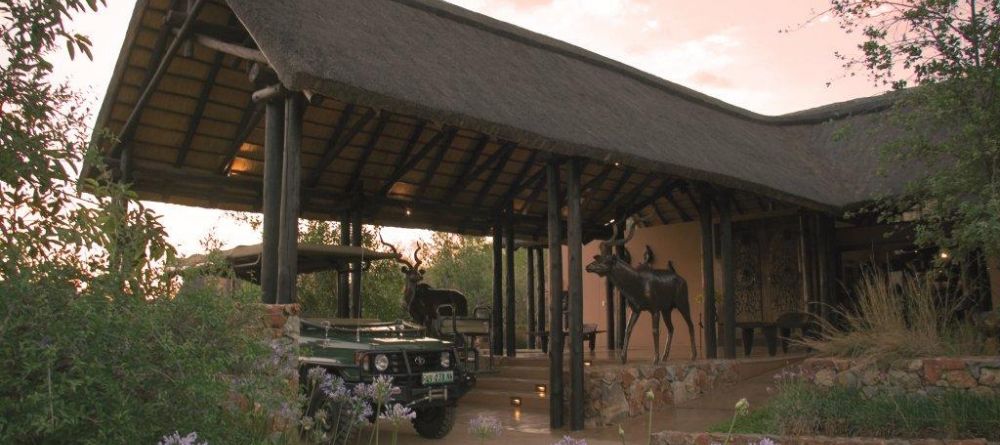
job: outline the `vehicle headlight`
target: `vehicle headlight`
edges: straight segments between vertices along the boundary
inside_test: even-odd
[[[440,365],[444,368],[449,368],[451,363],[451,357],[449,352],[442,352],[441,355],[440,361]]]
[[[389,366],[389,361],[388,357],[384,354],[379,354],[375,356],[374,363],[375,369],[380,372],[387,370]]]

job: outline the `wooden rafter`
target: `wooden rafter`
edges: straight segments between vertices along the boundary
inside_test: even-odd
[[[379,118],[377,123],[367,143],[364,148],[355,168],[347,184],[346,190],[351,191],[356,190],[359,184],[359,180],[370,156],[374,150],[377,143],[382,134],[385,127],[388,121],[388,113],[383,113]]]
[[[490,136],[483,134],[474,141],[473,145],[467,154],[461,165],[461,170],[447,190],[446,196],[454,196],[460,189],[463,182],[465,182],[483,151],[490,141]]]
[[[645,189],[656,177],[650,174],[646,179],[633,193],[634,197],[629,205],[622,207],[621,216],[627,216],[636,212],[652,204],[676,186],[676,182],[668,179],[662,180],[652,193],[644,198],[641,190]]]
[[[617,196],[623,187],[635,171],[630,167],[625,167],[621,175],[604,201],[599,207],[597,211],[592,214],[596,217],[598,217],[610,208],[613,208],[612,204],[615,202]]]
[[[343,135],[333,134],[340,137],[331,137],[322,156],[313,168],[306,182],[308,186],[312,187],[319,183],[320,178],[326,169],[364,128],[376,115],[375,110],[369,109],[350,126]]]
[[[453,131],[448,133],[440,144],[425,173],[420,184],[417,194],[420,196],[424,196],[431,181],[438,170],[443,160],[446,153],[451,146],[457,131]]]
[[[681,217],[684,222],[688,222],[693,221],[691,217],[683,208],[675,198],[671,192],[667,191],[664,196],[671,206],[675,208],[675,209]]]
[[[638,208],[634,208],[636,202],[642,198],[643,192],[657,176],[649,174],[642,181],[627,194],[621,195],[611,203],[604,208],[607,209],[612,209],[619,214],[614,215],[616,218],[622,216],[627,216],[639,210]],[[604,213],[603,209],[601,213],[595,213],[594,217],[599,218]]]
[[[592,178],[586,183],[582,186],[582,192],[584,194],[590,190],[595,188],[599,188],[605,182],[607,178],[613,170],[614,166],[608,163],[602,170],[599,174]]]
[[[265,103],[256,103],[250,100],[243,112],[235,134],[224,156],[223,161],[220,167],[220,173],[227,176],[231,171],[232,167],[240,148],[249,136],[253,129],[257,127],[264,114],[265,107]]]
[[[119,157],[124,147],[130,143],[143,113],[145,106],[152,97],[154,91],[167,70],[174,56],[180,48],[191,31],[201,10],[209,2],[206,0],[197,0],[189,10],[189,15],[180,28],[178,33],[169,46],[165,45],[171,31],[170,26],[163,26],[158,34],[150,64],[145,76],[141,93],[128,117],[122,127],[114,144],[111,149],[111,157],[115,158]]]
[[[660,208],[658,204],[658,201],[654,200],[651,205],[655,213],[660,220],[662,224],[669,224],[669,220]]]
[[[504,194],[499,205],[505,205],[524,190],[528,183],[525,179],[528,172],[534,163],[539,152],[532,150],[528,157],[509,188]],[[539,172],[544,172],[544,165]]]
[[[497,166],[491,170],[489,175],[477,194],[473,202],[478,203],[482,202],[489,190],[492,188],[500,174],[504,169],[507,163],[515,150],[516,144],[512,142],[506,142],[498,150],[498,152],[503,152],[497,162]]]
[[[195,109],[189,119],[188,126],[182,143],[181,144],[174,164],[175,168],[181,168],[185,163],[186,158],[191,146],[194,136],[199,125],[210,96],[211,90],[222,67],[225,55],[223,52],[217,52],[213,60],[205,83],[203,83]]]
[[[458,130],[453,127],[447,127],[436,134],[413,155],[403,163],[399,163],[388,179],[383,185],[377,195],[379,197],[383,197],[387,194],[394,184],[398,181],[408,172],[421,160],[425,158],[429,152],[440,144],[447,136],[447,134],[452,134]]]
[[[469,174],[459,180],[452,188],[456,192],[468,186],[472,181],[480,176],[484,172],[498,162],[501,157],[507,155],[506,150],[511,150],[509,143],[504,143],[484,161],[476,166]]]

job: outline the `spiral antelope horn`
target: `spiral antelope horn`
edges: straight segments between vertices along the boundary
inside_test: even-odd
[[[411,268],[414,268],[413,264],[404,258],[399,252],[396,247],[391,244],[385,242],[380,232],[379,239],[382,244],[389,248],[392,253],[396,255],[396,260],[400,263],[405,265]]]
[[[630,217],[626,221],[626,231],[625,236],[621,239],[616,240],[618,233],[618,225],[614,224],[612,237],[604,243],[611,246],[622,246],[629,242],[634,235],[636,225],[634,219]]]
[[[423,262],[423,260],[419,258],[419,253],[422,247],[422,244],[418,242],[417,247],[414,252],[413,256],[415,263],[416,264],[412,267],[416,270],[420,270],[419,269]]]

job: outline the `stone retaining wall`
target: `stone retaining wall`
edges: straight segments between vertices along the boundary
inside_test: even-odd
[[[871,360],[814,358],[804,361],[800,367],[802,376],[807,382],[824,387],[833,387],[860,388],[868,398],[881,391],[890,391],[920,394],[932,394],[946,389],[956,389],[984,395],[1000,395],[1000,357],[969,357],[965,358],[932,358],[905,360],[900,360],[884,363]]]
[[[734,434],[729,445],[758,445],[766,438],[770,440],[776,445],[988,445],[987,441],[983,439],[953,440],[921,439],[881,439],[875,438],[804,436],[766,436],[746,434]],[[698,433],[665,431],[652,434],[652,444],[659,445],[708,445],[725,443],[726,433]]]
[[[714,360],[685,363],[652,365],[648,364],[610,365],[585,369],[585,386],[584,390],[585,418],[589,425],[604,425],[613,424],[627,417],[635,416],[648,412],[648,403],[645,399],[646,392],[652,390],[654,394],[653,408],[661,407],[694,399],[710,389],[725,384],[735,383],[738,378],[733,361]]]

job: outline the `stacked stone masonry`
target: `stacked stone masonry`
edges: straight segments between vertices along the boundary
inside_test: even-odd
[[[800,367],[802,376],[806,381],[822,387],[840,387],[861,389],[866,396],[870,397],[882,391],[888,391],[918,394],[933,394],[947,389],[960,390],[983,395],[1000,395],[1000,357],[950,357],[898,360],[885,363],[871,360],[849,359],[830,359],[818,358],[805,360]]]
[[[645,398],[645,394],[651,390],[654,396],[652,404],[653,409],[687,401],[698,397],[707,391],[718,386],[735,383],[738,377],[732,362],[718,360],[685,363],[652,365],[646,364],[604,366],[589,368],[585,374],[585,417],[588,425],[605,425],[614,424],[625,418],[639,415],[648,412],[650,404]]]
[[[746,434],[734,434],[728,445],[758,445],[766,437],[778,445],[987,445],[988,441],[981,439],[957,440],[917,439],[881,439],[875,438],[803,436],[766,436]],[[651,443],[655,445],[709,445],[726,443],[726,434],[720,433],[698,433],[666,431],[653,434]]]

